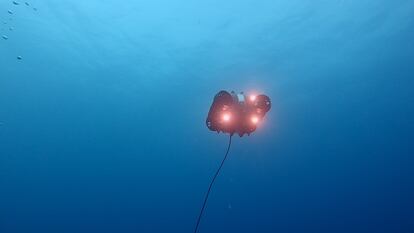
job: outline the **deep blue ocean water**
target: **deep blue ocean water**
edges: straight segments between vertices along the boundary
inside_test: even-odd
[[[0,0],[0,176],[0,233],[152,232],[192,232],[207,187],[224,154],[228,136],[209,131],[204,124],[213,96],[220,90],[263,92],[272,98],[272,109],[259,129],[249,137],[234,137],[229,157],[212,191],[199,232],[294,233],[322,232],[335,233],[373,232],[414,233],[414,0],[314,0],[179,1],[49,0],[17,1]]]

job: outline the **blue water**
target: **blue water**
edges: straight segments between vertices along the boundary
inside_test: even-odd
[[[220,89],[264,93],[272,98],[272,109],[258,130],[251,137],[234,138],[229,157],[212,191],[199,232],[281,233],[336,232],[350,233],[367,232],[414,233],[414,2],[410,0],[316,0],[174,1],[170,0],[136,1],[95,0],[83,1],[28,0],[28,4],[3,0],[0,4],[0,35],[8,38],[0,38],[0,233],[11,233],[154,232],[192,232],[207,187],[224,154],[227,144],[227,135],[210,132],[204,124],[213,97]]]

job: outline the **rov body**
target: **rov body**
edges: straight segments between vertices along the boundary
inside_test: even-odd
[[[228,133],[232,136],[235,132],[241,137],[245,134],[249,135],[256,130],[257,126],[263,119],[265,115],[271,108],[271,102],[269,97],[263,94],[246,96],[243,92],[237,94],[234,92],[229,92],[222,90],[215,95],[214,99],[209,111],[206,121],[207,127],[212,131]]]

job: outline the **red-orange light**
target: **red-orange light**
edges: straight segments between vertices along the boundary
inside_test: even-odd
[[[223,121],[227,122],[230,121],[231,117],[232,116],[228,113],[224,113],[222,117]]]
[[[252,116],[251,119],[251,121],[253,124],[257,124],[259,122],[259,118],[256,116]]]
[[[255,101],[256,99],[256,95],[250,95],[250,101]]]

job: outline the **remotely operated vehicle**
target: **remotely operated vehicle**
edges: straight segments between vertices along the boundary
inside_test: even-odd
[[[210,192],[215,181],[220,172],[229,153],[233,136],[236,132],[241,137],[246,134],[249,135],[256,130],[257,127],[263,119],[271,107],[271,102],[269,97],[263,94],[246,96],[244,93],[240,93],[236,94],[235,92],[220,91],[215,96],[207,116],[206,123],[207,127],[212,131],[228,133],[229,135],[229,140],[227,149],[224,157],[219,167],[213,177],[207,191],[201,208],[199,213],[194,231],[194,233],[198,232],[200,222],[205,209]]]
[[[241,137],[245,134],[249,135],[256,130],[257,126],[263,119],[265,115],[271,108],[271,102],[269,97],[263,94],[246,96],[243,92],[238,94],[234,92],[229,93],[226,91],[221,91],[215,95],[214,100],[211,106],[206,120],[206,124],[209,129],[213,131],[228,133],[232,136],[235,132]]]

